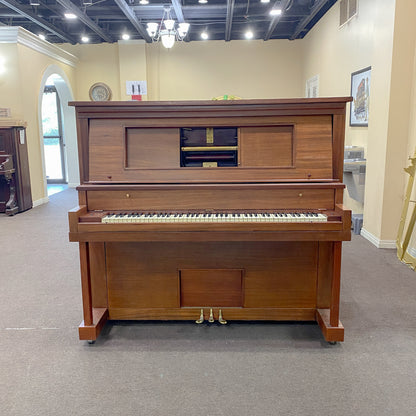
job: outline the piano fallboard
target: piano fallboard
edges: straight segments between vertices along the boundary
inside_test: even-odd
[[[85,192],[89,210],[133,210],[156,211],[191,211],[195,210],[220,212],[221,210],[232,211],[252,210],[261,211],[289,209],[306,210],[332,210],[337,199],[337,193],[342,194],[345,185],[337,182],[331,183],[287,183],[275,184],[263,183],[255,185],[251,184],[220,184],[216,186],[204,184],[172,185],[163,184],[159,185],[84,185],[77,188],[79,192]]]

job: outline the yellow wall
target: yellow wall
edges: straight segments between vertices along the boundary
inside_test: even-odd
[[[126,94],[126,81],[140,81],[147,80],[147,70],[146,49],[144,41],[119,41],[118,48],[119,46],[119,72],[120,100],[129,100],[132,98]],[[143,99],[147,98],[145,95]]]
[[[301,45],[299,41],[273,40],[267,42],[261,41],[233,41],[229,42],[219,41],[178,43],[170,50],[166,49],[160,44],[146,45],[148,65],[148,74],[149,100],[167,100],[208,99],[226,94],[233,95],[244,98],[266,98],[299,97],[303,96],[303,87],[301,83],[302,65]]]
[[[128,80],[147,80],[148,86],[147,100],[186,100],[207,99],[226,94],[234,95],[244,98],[261,98],[302,97],[304,89],[301,83],[302,67],[301,45],[299,41],[272,40],[267,42],[261,41],[243,41],[177,42],[171,50],[166,49],[159,43],[150,45],[139,42],[120,42],[116,44],[82,45],[59,45],[65,50],[77,56],[80,60],[77,69],[77,100],[89,100],[88,92],[91,85],[96,82],[104,82],[112,89],[112,100],[129,100],[124,83]]]
[[[12,111],[11,117],[15,119],[20,119],[24,116],[21,109],[23,97],[19,75],[19,67],[18,50],[15,44],[2,44],[0,47],[0,63],[3,67],[0,73],[0,108],[10,108]]]
[[[65,44],[59,46],[63,49],[79,58],[79,62],[76,68],[76,81],[75,99],[81,101],[89,101],[89,89],[95,83],[102,82],[108,85],[112,92],[112,100],[121,100],[120,87],[119,52],[118,43],[110,44],[104,43],[95,45],[79,44],[75,45]]]
[[[388,208],[384,205],[383,196],[385,189],[385,177],[388,143],[388,124],[390,108],[391,80],[393,45],[393,35],[395,28],[395,2],[391,0],[360,0],[358,16],[339,29],[339,3],[335,4],[324,17],[311,31],[304,40],[303,45],[304,66],[303,81],[319,73],[320,78],[320,96],[339,95],[350,95],[351,73],[369,66],[372,66],[371,81],[369,127],[349,127],[349,106],[348,108],[346,132],[346,145],[364,146],[367,163],[365,198],[365,207],[348,197],[348,191],[344,203],[358,213],[364,212],[364,228],[378,239],[394,240],[397,227],[398,215],[401,205],[401,200],[391,201],[397,208],[390,219],[391,227],[383,220],[383,211]]]
[[[414,152],[408,153],[408,143],[414,144],[414,137],[412,137],[410,123],[412,115],[415,111],[415,106],[412,107],[412,86],[416,81],[414,70],[414,62],[416,42],[416,27],[413,20],[416,15],[416,3],[412,0],[398,0],[395,15],[395,28],[393,42],[393,53],[391,79],[391,91],[389,103],[389,109],[386,156],[385,181],[383,200],[381,239],[389,238],[397,233],[403,199],[404,185],[403,181],[407,178],[402,169],[408,164],[406,159]]]
[[[11,118],[21,120],[27,123],[27,139],[32,198],[35,202],[45,198],[44,179],[42,157],[42,139],[40,135],[40,128],[38,119],[39,109],[38,101],[42,77],[47,67],[51,65],[57,65],[62,68],[71,84],[75,84],[75,70],[71,67],[23,45],[15,43],[16,44],[2,44],[0,50],[0,56],[5,57],[5,72],[0,75],[0,107],[11,108]]]

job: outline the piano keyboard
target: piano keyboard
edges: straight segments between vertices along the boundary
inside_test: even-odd
[[[203,213],[132,213],[126,214],[118,213],[108,214],[102,218],[102,223],[192,223],[228,223],[232,222],[236,223],[247,222],[269,222],[273,223],[282,222],[327,222],[327,216],[319,213],[306,213],[287,212],[283,213],[217,213],[213,214]]]

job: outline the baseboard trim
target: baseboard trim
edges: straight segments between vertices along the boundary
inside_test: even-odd
[[[33,207],[35,207],[45,204],[49,202],[49,198],[47,197],[46,197],[33,201]]]
[[[378,248],[389,249],[396,249],[396,241],[394,240],[381,240],[372,234],[368,231],[362,227],[361,232],[361,236],[368,240],[370,242]]]

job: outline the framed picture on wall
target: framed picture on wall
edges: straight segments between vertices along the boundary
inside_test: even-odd
[[[361,70],[351,73],[351,95],[353,99],[350,106],[350,126],[368,126],[369,105],[370,99],[371,73],[371,67],[368,67]]]

